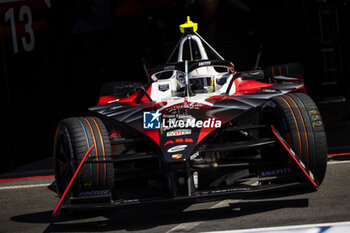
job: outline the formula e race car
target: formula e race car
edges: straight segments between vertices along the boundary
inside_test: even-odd
[[[179,25],[183,35],[165,64],[154,68],[149,73],[148,83],[144,85],[134,82],[119,82],[107,83],[103,85],[98,105],[90,108],[91,116],[62,119],[56,130],[53,152],[56,188],[62,207],[69,208],[102,207],[119,206],[143,203],[182,201],[195,201],[202,199],[236,197],[298,187],[311,191],[318,188],[325,176],[327,161],[327,145],[325,131],[319,110],[313,101],[305,92],[302,77],[288,70],[288,65],[272,67],[268,72],[258,69],[242,72],[236,70],[233,64],[225,60],[196,32],[198,26],[188,18],[185,24]]]

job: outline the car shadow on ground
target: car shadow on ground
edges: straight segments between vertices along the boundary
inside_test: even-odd
[[[147,230],[155,227],[174,224],[179,224],[200,221],[206,221],[244,216],[286,208],[304,208],[309,206],[309,200],[306,198],[300,198],[296,199],[259,201],[247,201],[236,203],[230,203],[224,207],[195,210],[191,210],[183,211],[190,206],[185,204],[170,205],[159,207],[153,207],[133,208],[114,210],[86,212],[79,211],[72,213],[62,213],[54,217],[51,217],[52,212],[48,211],[16,216],[12,217],[11,220],[17,222],[50,224],[44,232],[92,232],[115,231],[121,230],[134,231]]]

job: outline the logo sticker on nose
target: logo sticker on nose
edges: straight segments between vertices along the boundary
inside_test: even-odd
[[[175,146],[167,150],[168,153],[173,153],[185,150],[187,146],[188,145],[177,145],[179,146]]]
[[[146,129],[160,129],[161,125],[161,113],[158,111],[152,111],[148,112],[143,112],[143,128]]]

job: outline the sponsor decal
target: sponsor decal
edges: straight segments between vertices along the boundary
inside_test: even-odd
[[[208,61],[204,62],[199,62],[199,64],[197,65],[202,66],[207,66],[211,64],[211,61]]]
[[[220,128],[222,124],[221,120],[213,118],[209,118],[204,120],[197,119],[189,115],[179,114],[167,115],[163,114],[158,111],[144,111],[143,114],[143,129],[160,129],[162,124],[163,130],[169,130],[174,128],[178,128],[178,131],[175,130],[167,133],[167,136],[178,136],[182,135],[191,134],[191,129],[184,130],[181,128]],[[163,119],[161,122],[161,115]]]
[[[167,137],[180,136],[186,135],[190,135],[191,133],[191,129],[178,129],[180,130],[175,130],[168,132],[167,133]]]
[[[158,90],[164,92],[168,90],[169,90],[169,84],[167,83],[165,84],[159,84],[158,86]]]
[[[187,109],[195,109],[197,110],[203,108],[207,108],[211,106],[210,104],[205,104],[197,102],[184,102],[186,103],[174,105],[169,107],[165,109],[168,113],[175,112],[178,110]]]
[[[262,177],[277,176],[291,173],[292,171],[292,169],[290,168],[281,168],[283,169],[278,169],[274,170],[266,171],[261,172],[260,176]]]
[[[164,130],[168,130],[174,128],[220,128],[222,123],[221,122],[221,121],[214,118],[209,118],[205,120],[197,120],[196,118],[190,117],[186,117],[188,118],[178,119],[175,118],[171,119],[163,119],[162,124],[164,128]]]
[[[190,156],[190,160],[192,160],[198,157],[199,156],[199,152],[198,151],[196,152]]]
[[[182,154],[173,154],[172,157],[174,159],[178,159],[182,158]]]
[[[161,123],[161,117],[160,119],[161,113],[158,112],[160,111],[152,111],[148,112],[143,112],[143,128],[146,129],[160,129]]]
[[[139,199],[131,199],[129,200],[123,200],[119,202],[122,204],[137,203],[141,202],[140,201]]]
[[[179,143],[192,143],[193,141],[193,139],[189,138],[183,138],[185,139],[181,138],[178,138],[174,140],[169,140],[163,145],[165,146],[170,144]]]
[[[259,91],[266,93],[273,93],[277,92],[277,90],[271,89],[263,88]]]
[[[173,153],[182,151],[186,149],[187,145],[177,145],[179,146],[175,146],[167,150],[168,153]]]
[[[250,188],[241,187],[239,188],[234,188],[224,189],[211,191],[205,192],[202,193],[204,194],[216,194],[220,193],[235,192],[242,192],[249,191],[252,189]]]
[[[108,188],[108,190],[99,190],[85,191],[78,194],[78,196],[90,196],[101,195],[105,195],[110,193],[111,192]]]

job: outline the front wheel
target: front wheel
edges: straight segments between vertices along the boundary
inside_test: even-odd
[[[315,176],[319,182],[321,184],[325,176],[327,163],[327,141],[322,119],[319,111],[315,103],[308,95],[301,93],[294,93],[275,97],[273,97],[262,106],[261,118],[261,122],[265,124],[273,125],[282,135],[291,146],[296,153],[302,160],[308,168]]]
[[[106,127],[100,119],[96,117],[76,117],[62,120],[57,127],[54,143],[54,149],[53,153],[54,161],[54,169],[56,185],[56,189],[59,196],[62,195],[69,182],[88,149],[93,145],[95,146],[87,157],[94,156],[99,161],[105,160],[107,156],[111,154],[111,146]],[[85,163],[81,168],[72,187],[73,192],[104,189],[112,188],[114,184],[114,178],[113,163]]]

